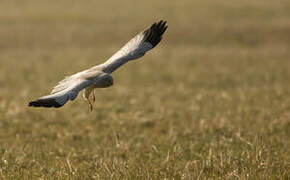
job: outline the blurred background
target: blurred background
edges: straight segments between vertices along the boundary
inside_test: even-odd
[[[156,179],[165,178],[186,179],[209,178],[230,178],[285,179],[289,178],[290,160],[289,144],[290,128],[290,81],[290,2],[286,0],[225,0],[137,1],[128,0],[116,1],[111,0],[103,1],[52,0],[48,1],[34,0],[1,0],[0,5],[0,174],[1,178],[54,179],[74,178],[117,179]],[[86,103],[81,97],[59,109],[28,108],[26,103],[50,92],[51,88],[64,77],[103,62],[135,35],[156,21],[161,20],[168,20],[168,29],[159,45],[140,60],[129,63],[114,72],[115,86],[96,91],[97,99],[94,112],[90,112]]]

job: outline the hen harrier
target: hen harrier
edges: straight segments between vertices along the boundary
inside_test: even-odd
[[[94,88],[105,88],[113,85],[113,78],[110,74],[122,65],[131,60],[137,59],[145,55],[145,53],[155,47],[161,40],[163,35],[167,28],[166,21],[161,20],[137,35],[126,44],[123,47],[104,63],[86,70],[82,71],[71,76],[67,77],[59,82],[57,86],[55,86],[49,95],[41,97],[34,101],[29,102],[28,106],[39,107],[53,107],[58,108],[62,106],[70,100],[74,100],[77,96],[80,91],[84,89],[84,93],[83,95],[84,99],[88,101],[89,106],[91,111],[93,109],[93,105],[91,104],[95,102]],[[90,94],[93,93],[92,101],[90,99]]]

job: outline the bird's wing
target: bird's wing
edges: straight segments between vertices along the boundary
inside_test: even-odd
[[[95,67],[97,68],[102,67],[103,71],[107,73],[111,73],[114,71],[123,64],[129,61],[129,60],[133,60],[141,57],[145,55],[145,53],[153,48],[161,41],[163,33],[165,32],[167,28],[166,21],[160,21],[157,23],[155,23],[145,30],[137,35],[126,44],[108,60],[104,63],[98,66]]]
[[[29,102],[29,106],[40,107],[53,107],[57,108],[62,106],[67,103],[66,102],[70,100],[74,100],[77,96],[79,92],[80,91],[85,88],[93,84],[93,81],[88,78],[84,78],[83,74],[78,73],[63,80],[59,82],[59,83],[52,91],[50,95],[45,96],[41,97],[35,101]]]

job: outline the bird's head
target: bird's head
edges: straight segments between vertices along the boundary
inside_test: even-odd
[[[94,81],[95,81],[95,83],[96,87],[101,88],[103,88],[108,87],[113,85],[113,77],[110,75],[106,73],[102,74],[100,76],[96,77]]]
[[[108,76],[104,77],[104,80],[103,80],[105,87],[107,87],[112,86],[114,82],[113,83],[113,79],[112,76]]]

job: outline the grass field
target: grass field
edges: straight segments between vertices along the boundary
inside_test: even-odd
[[[1,0],[0,5],[0,179],[162,179],[290,179],[290,2],[286,0],[275,1],[265,0],[227,0],[213,1],[209,0],[155,1],[151,0],[139,2],[130,0],[118,1],[109,0],[103,1],[52,0],[48,1],[32,0]],[[49,92],[54,85],[65,76],[101,63],[109,57],[138,32],[160,18],[168,21],[169,28],[159,46],[140,60],[129,63],[114,73],[115,85],[107,89],[98,90],[95,110],[90,112],[86,103],[81,97],[59,109],[28,108],[26,103]]]

